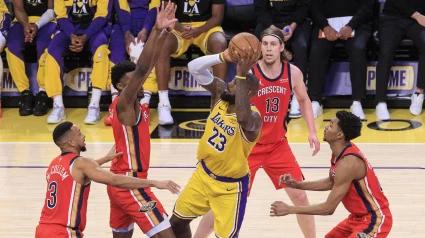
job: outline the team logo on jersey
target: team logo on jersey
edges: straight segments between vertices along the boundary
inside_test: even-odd
[[[234,135],[236,129],[235,126],[231,126],[226,124],[224,120],[221,117],[222,114],[220,112],[216,112],[218,113],[212,117],[208,118],[215,124],[222,129],[224,130],[227,135],[232,136]]]
[[[27,3],[32,5],[33,6],[37,6],[38,4],[42,4],[41,0],[27,0]]]
[[[336,171],[335,173],[335,169],[331,169],[331,176],[334,177],[335,177]]]
[[[286,83],[290,80],[287,78],[282,78],[284,79],[280,79],[279,82],[282,83]]]
[[[89,6],[88,0],[74,0],[74,3],[72,7],[72,14],[77,16],[80,17],[84,15],[88,15],[88,9],[87,11],[88,4]]]
[[[149,201],[148,203],[143,205],[143,206],[140,207],[139,212],[151,212],[152,210],[156,208],[156,206],[157,202],[155,201]]]
[[[197,4],[198,2],[199,4],[200,0],[188,0],[184,2],[184,4],[183,13],[188,15],[191,16],[196,15],[200,15],[199,9]]]
[[[356,233],[357,238],[369,238],[371,237],[366,234],[361,232],[357,232],[359,233]]]

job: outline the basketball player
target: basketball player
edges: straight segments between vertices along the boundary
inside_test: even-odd
[[[139,179],[128,176],[114,174],[101,168],[100,165],[104,164],[121,155],[121,152],[115,154],[115,148],[112,148],[106,156],[98,160],[80,156],[80,153],[86,151],[85,142],[85,135],[83,135],[78,127],[70,122],[63,122],[56,127],[53,132],[53,139],[55,143],[61,150],[61,154],[52,161],[46,173],[47,187],[46,196],[39,224],[36,229],[35,238],[56,238],[83,237],[83,232],[85,228],[88,197],[89,196],[91,181],[100,183],[125,189],[141,189],[149,187],[155,187],[159,189],[167,189],[176,195],[179,191],[179,186],[171,181],[156,181],[144,179]],[[148,208],[140,207],[140,210]]]
[[[132,62],[126,61],[119,63],[112,68],[111,77],[114,87],[118,90],[119,94],[112,103],[113,112],[112,125],[115,142],[118,151],[123,151],[123,155],[112,162],[111,172],[146,179],[148,174],[150,159],[150,146],[149,115],[146,108],[141,105],[138,98],[143,96],[143,85],[156,62],[166,40],[173,28],[176,21],[175,16],[175,4],[169,2],[166,7],[162,4],[161,11],[157,14],[156,23],[136,65]],[[148,237],[174,237],[165,209],[150,189],[140,189],[128,190],[108,186],[108,193],[110,200],[110,226],[113,231],[113,237],[132,237],[134,224],[135,222]]]
[[[320,145],[316,132],[313,115],[312,107],[304,85],[302,72],[295,66],[287,62],[288,56],[284,50],[283,35],[279,28],[271,27],[265,30],[261,35],[262,46],[262,59],[252,68],[252,72],[260,81],[260,88],[257,94],[251,101],[259,110],[263,120],[263,130],[262,137],[253,149],[248,158],[251,176],[251,189],[257,170],[262,166],[277,190],[284,188],[292,202],[296,205],[305,206],[309,204],[305,191],[291,189],[283,184],[279,184],[279,176],[286,173],[292,174],[297,181],[303,181],[303,174],[289,145],[286,137],[287,127],[287,115],[291,92],[294,92],[297,99],[309,132],[308,140],[311,147],[314,145],[313,156],[319,151]],[[315,224],[313,216],[297,215],[298,223],[305,237],[315,237]],[[192,65],[199,66],[190,69],[195,78],[205,73],[204,71],[214,64],[213,57],[206,56],[193,60]],[[196,238],[207,237],[212,232],[213,226],[213,215],[210,211],[202,220],[195,235]],[[228,55],[226,51],[224,55]]]
[[[160,0],[130,0],[126,1],[114,0],[114,8],[117,14],[117,21],[112,30],[110,38],[115,40],[109,42],[109,47],[111,52],[110,57],[110,67],[112,68],[114,65],[127,59],[127,53],[130,57],[131,61],[137,62],[140,52],[137,52],[136,48],[142,48],[146,42],[155,23],[156,15],[156,7],[160,5]],[[158,93],[158,88],[154,73],[151,73],[143,86],[144,88],[144,96],[140,102],[144,107],[148,107],[152,93]],[[105,126],[110,126],[112,122],[113,107],[109,109],[110,113],[105,117],[104,122]],[[118,94],[118,92],[111,83],[111,88],[112,102]]]
[[[255,75],[248,73],[251,68],[257,61],[256,50],[249,49],[242,53],[243,57],[238,59],[236,78],[227,84],[211,74],[207,69],[194,76],[197,82],[210,92],[212,97],[211,112],[207,120],[205,131],[199,143],[197,157],[199,161],[191,178],[176,202],[171,220],[172,226],[177,238],[191,238],[190,222],[194,219],[205,214],[211,209],[216,216],[214,222],[214,229],[217,237],[237,237],[241,228],[244,216],[249,187],[249,167],[246,159],[261,136],[262,119],[255,106],[250,104],[251,98],[256,94],[259,87],[259,82]],[[219,55],[212,55],[215,63],[224,63],[223,54]],[[197,66],[192,60],[188,66],[191,71]]]
[[[66,118],[62,95],[62,83],[61,76],[64,64],[64,59],[62,56],[68,49],[73,52],[82,52],[86,44],[92,53],[93,67],[91,78],[91,82],[93,87],[91,101],[89,102],[87,115],[84,121],[87,124],[96,124],[100,119],[100,110],[99,105],[102,89],[106,88],[109,71],[109,52],[108,45],[109,41],[107,35],[108,31],[108,21],[112,7],[112,1],[106,0],[91,1],[85,0],[76,0],[72,1],[66,0],[54,0],[54,11],[56,15],[59,29],[55,34],[48,47],[46,61],[46,71],[49,72],[45,80],[45,88],[48,96],[53,98],[53,108],[47,119],[47,123],[52,124],[56,124]]]
[[[351,140],[360,136],[362,124],[360,118],[349,112],[343,111],[339,111],[329,124],[325,127],[324,134],[324,140],[328,142],[332,151],[331,165],[328,177],[321,180],[310,182],[300,182],[296,180],[289,174],[282,175],[279,182],[295,189],[318,191],[331,191],[326,201],[320,204],[308,206],[289,206],[283,202],[277,201],[272,204],[270,214],[272,216],[284,216],[290,214],[332,215],[341,201],[345,207],[351,214],[324,237],[329,238],[346,238],[387,237],[392,227],[392,216],[389,207],[388,201],[383,192],[372,166],[359,149]]]
[[[4,0],[0,0],[0,53],[2,52],[6,44],[6,39],[8,34],[10,23],[10,14],[6,4]],[[2,87],[3,69],[3,62],[1,58],[0,60],[0,73],[1,71],[0,78],[0,118],[2,117],[1,104],[1,91]]]
[[[13,0],[13,7],[16,18],[11,25],[8,38],[9,39],[6,54],[11,75],[21,95],[19,111],[20,116],[27,116],[33,114],[37,116],[42,116],[48,113],[47,103],[48,99],[45,89],[44,81],[45,73],[45,65],[46,55],[45,51],[49,45],[52,36],[58,27],[54,21],[53,0],[42,0],[38,1],[24,0]],[[34,99],[33,94],[30,89],[30,85],[28,77],[26,74],[24,60],[24,51],[26,46],[26,42],[34,42],[36,43],[37,59],[40,66],[37,75],[37,79],[39,86],[39,91],[36,96],[35,101],[35,105],[33,108]]]

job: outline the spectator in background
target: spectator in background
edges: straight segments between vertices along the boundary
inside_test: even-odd
[[[10,14],[6,4],[4,0],[0,0],[0,49],[0,53],[2,52],[6,44],[6,39],[8,34],[10,23]],[[0,57],[0,73],[1,71],[0,78],[0,118],[2,117],[1,106],[1,91],[2,87],[3,69],[3,61]]]
[[[162,51],[155,70],[159,91],[158,119],[160,125],[166,125],[174,123],[171,113],[171,107],[168,96],[168,83],[170,79],[170,55],[174,58],[181,56],[192,44],[198,46],[205,55],[216,54],[224,51],[227,47],[227,42],[221,24],[224,16],[225,0],[197,0],[193,1],[183,0],[172,0],[177,6],[176,17],[178,20],[172,33],[168,38],[163,50]],[[213,67],[213,75],[221,79],[225,79],[227,74],[227,63],[222,63]]]
[[[91,100],[88,107],[88,112],[84,122],[87,124],[96,124],[100,119],[99,103],[102,90],[106,88],[109,71],[109,56],[107,32],[110,32],[106,29],[112,7],[113,1],[105,0],[98,0],[96,5],[92,5],[91,1],[81,0],[76,0],[71,3],[65,0],[55,0],[54,5],[54,9],[57,19],[59,30],[53,38],[48,48],[48,52],[46,62],[46,68],[47,72],[45,80],[46,91],[49,97],[53,97],[54,104],[53,109],[47,119],[47,123],[57,123],[66,118],[65,110],[62,97],[62,83],[61,77],[64,61],[62,56],[68,47],[71,52],[81,52],[87,43],[93,55],[93,68],[91,78],[93,88]]]
[[[273,25],[283,30],[285,37],[285,41],[290,40],[293,54],[293,63],[302,71],[305,80],[307,75],[308,51],[311,33],[311,20],[308,18],[311,4],[311,0],[289,0],[285,1],[273,0],[254,0],[255,12],[257,16],[257,25],[255,30],[255,34],[259,39],[262,32],[267,28]],[[289,115],[290,118],[298,118],[302,116],[299,105],[296,98],[292,96],[291,109]]]
[[[366,79],[367,69],[366,46],[371,35],[371,21],[373,5],[373,0],[314,0],[312,3],[312,11],[314,26],[312,34],[311,48],[309,66],[308,92],[312,103],[315,119],[323,113],[323,106],[321,105],[323,81],[326,73],[330,55],[336,42],[342,42],[350,58],[350,77],[352,88],[352,95],[353,103],[350,108],[351,112],[362,119],[366,119],[361,104],[361,100],[366,94]],[[341,29],[335,29],[337,25],[342,25]]]
[[[416,91],[411,97],[411,101],[410,112],[414,115],[421,115],[424,98],[425,75],[425,0],[387,0],[384,6],[383,12],[380,18],[378,31],[380,52],[376,71],[377,75],[376,82],[376,102],[377,100],[376,113],[377,117],[381,120],[389,120],[390,116],[386,104],[388,83],[390,72],[394,59],[395,52],[402,38],[406,36],[412,40],[419,49],[420,59],[419,57]]]
[[[117,19],[117,23],[112,27],[111,40],[109,46],[111,51],[110,58],[110,66],[111,68],[118,63],[126,60],[133,47],[143,47],[155,23],[156,15],[156,7],[161,5],[159,0],[131,0],[127,1],[113,0]],[[146,81],[144,85],[144,96],[140,103],[149,106],[149,102],[152,94],[157,92],[158,88],[154,74],[151,74]],[[110,108],[110,112],[104,120],[104,125],[111,125],[112,121],[112,108]],[[118,94],[118,91],[111,85],[112,102]],[[138,59],[130,59],[134,61]]]
[[[16,19],[12,23],[9,32],[7,49],[6,49],[9,68],[12,78],[21,94],[21,98],[19,110],[20,116],[27,116],[33,114],[37,116],[41,116],[46,115],[48,111],[47,104],[48,98],[45,89],[44,81],[45,73],[45,62],[46,56],[45,51],[49,45],[52,36],[58,27],[54,21],[53,0],[28,1],[22,0],[13,0],[13,6]],[[35,101],[35,105],[33,108],[34,99],[33,94],[30,90],[30,82],[25,70],[24,55],[26,44],[34,41],[36,45],[37,57],[40,66],[37,75],[37,79],[39,86],[39,91],[36,96]]]

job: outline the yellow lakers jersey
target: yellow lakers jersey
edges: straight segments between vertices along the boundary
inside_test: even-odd
[[[6,4],[4,0],[0,0],[0,13],[9,13],[9,11]]]
[[[249,142],[245,136],[242,128],[237,121],[236,113],[231,114],[227,114],[228,103],[220,100],[216,104],[212,110],[207,120],[205,131],[199,143],[197,155],[197,159],[204,161],[209,170],[216,175],[231,178],[240,178],[246,175],[249,171],[247,159],[252,149],[261,136],[261,131],[254,142]],[[251,110],[259,111],[255,106],[251,106]]]

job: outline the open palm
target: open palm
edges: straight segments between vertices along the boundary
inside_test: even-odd
[[[163,0],[160,9],[157,8],[157,15],[156,24],[159,29],[165,29],[170,30],[174,29],[175,23],[178,21],[175,17],[176,8],[175,3],[171,3],[169,0],[166,6]]]

